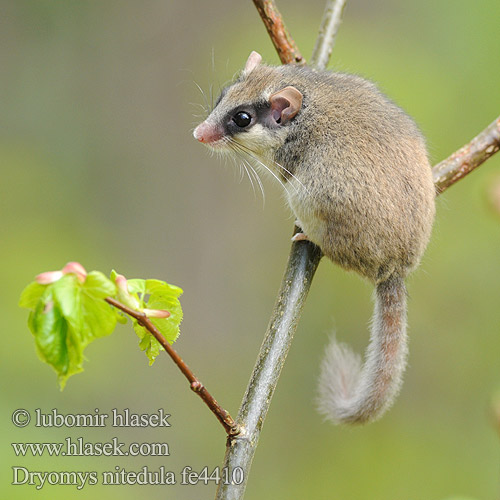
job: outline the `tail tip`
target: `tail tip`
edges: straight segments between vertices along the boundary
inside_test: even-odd
[[[345,344],[339,343],[333,337],[325,351],[324,357],[321,364],[318,388],[317,405],[319,413],[326,419],[336,424],[348,423],[351,422],[350,413],[352,413],[351,408],[357,395],[356,392],[359,386],[362,370],[362,361],[360,356],[354,352]]]

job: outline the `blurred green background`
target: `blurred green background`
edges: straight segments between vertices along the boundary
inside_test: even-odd
[[[270,314],[288,254],[293,221],[283,202],[279,187],[265,179],[266,205],[231,163],[225,166],[192,139],[192,128],[203,118],[199,105],[205,101],[196,86],[214,94],[241,68],[251,50],[259,50],[268,62],[279,63],[251,1],[214,0],[209,2],[109,0],[105,2],[4,0],[0,2],[0,201],[2,208],[0,257],[3,347],[0,373],[2,380],[2,498],[212,499],[214,486],[87,486],[79,492],[72,486],[10,486],[14,464],[35,471],[88,471],[157,469],[160,465],[179,474],[184,466],[212,469],[221,464],[225,448],[224,433],[173,365],[164,355],[150,368],[129,325],[88,348],[85,372],[70,379],[62,394],[51,369],[38,360],[27,324],[27,312],[16,307],[20,291],[39,271],[59,269],[69,260],[79,260],[89,270],[117,270],[129,277],[158,277],[182,287],[185,318],[176,348],[226,409],[236,414]],[[380,500],[465,498],[500,499],[500,445],[491,414],[491,399],[500,389],[500,213],[494,210],[490,192],[500,181],[499,155],[440,197],[433,238],[420,269],[409,279],[410,362],[402,392],[393,409],[379,422],[359,429],[339,428],[323,423],[313,408],[319,362],[330,331],[362,352],[368,343],[367,326],[372,309],[370,285],[324,261],[317,274],[261,438],[248,485],[247,499],[363,499]],[[373,80],[416,119],[427,138],[433,163],[447,157],[500,115],[499,0],[348,1],[330,67],[363,75]],[[153,414],[160,407],[172,415],[170,429],[16,429],[9,419],[16,408],[73,413],[109,412],[115,408]],[[161,458],[23,458],[14,456],[10,442],[59,442],[70,436],[97,442],[117,437],[124,442],[168,442],[172,456]],[[296,1],[278,1],[291,33],[306,57],[310,55],[323,10],[323,0]]]

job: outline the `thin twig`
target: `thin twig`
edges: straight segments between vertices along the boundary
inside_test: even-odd
[[[106,297],[105,301],[137,320],[138,323],[149,331],[158,341],[183,373],[190,383],[190,388],[201,397],[223,426],[229,436],[236,436],[240,431],[239,427],[227,411],[222,408],[194,374],[188,366],[173,348],[156,327],[143,312],[137,311],[128,307],[111,297]]]
[[[274,0],[252,0],[259,13],[282,63],[287,64],[291,63],[304,64],[305,61],[294,41],[289,35],[284,23],[281,15],[276,6]]]
[[[500,149],[500,116],[497,119],[467,144],[446,159],[442,161],[433,168],[433,176],[438,194],[441,193],[475,169],[488,159]]]
[[[327,0],[323,17],[320,28],[319,33],[310,61],[311,66],[320,69],[325,69],[327,66],[334,46],[335,38],[341,22],[342,14],[346,1],[347,0]]]

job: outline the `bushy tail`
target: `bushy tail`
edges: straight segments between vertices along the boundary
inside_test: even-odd
[[[336,423],[365,423],[381,416],[391,405],[401,386],[403,373],[406,365],[407,351],[406,318],[406,289],[403,279],[393,277],[376,285],[376,296],[374,314],[371,327],[370,341],[363,367],[359,355],[355,354],[344,344],[339,344],[333,339],[327,348],[321,367],[318,403],[319,411],[328,419]]]

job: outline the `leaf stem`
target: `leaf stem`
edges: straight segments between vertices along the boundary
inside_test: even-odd
[[[145,328],[155,337],[179,368],[190,383],[191,390],[198,394],[205,403],[214,414],[223,426],[229,437],[235,436],[240,433],[240,428],[235,422],[229,413],[218,404],[218,403],[179,355],[151,321],[143,312],[132,309],[111,297],[106,297],[105,301],[109,304],[125,313],[135,319],[139,324]]]

